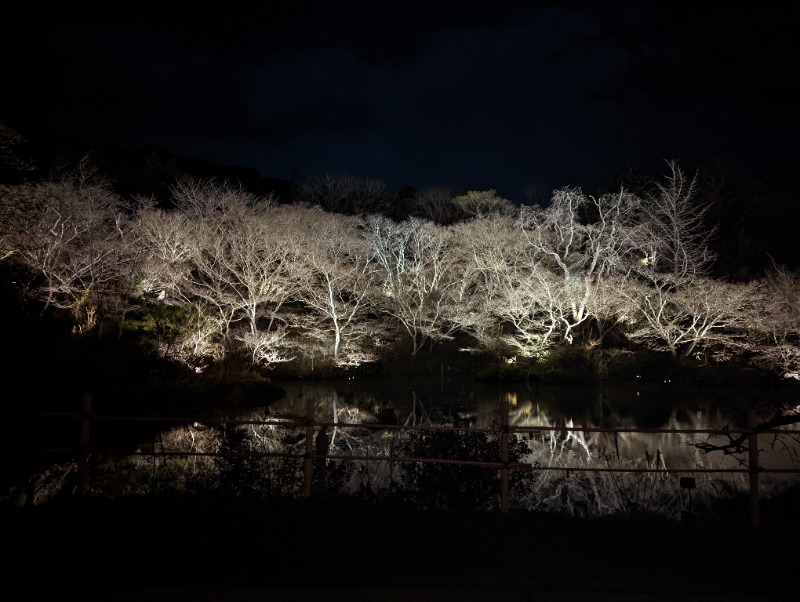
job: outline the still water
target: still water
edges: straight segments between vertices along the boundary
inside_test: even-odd
[[[754,399],[767,402],[773,393],[732,387],[707,387],[669,382],[646,383],[635,381],[614,384],[578,385],[527,383],[491,383],[446,377],[408,380],[312,380],[274,381],[287,392],[285,398],[263,410],[271,418],[306,416],[308,399],[313,401],[315,421],[327,423],[371,423],[412,426],[441,425],[485,429],[500,423],[500,409],[507,403],[510,427],[524,429],[516,435],[527,442],[529,450],[523,461],[533,466],[552,468],[623,468],[623,473],[582,473],[592,479],[623,479],[642,469],[660,469],[670,473],[667,486],[677,490],[680,476],[692,476],[697,481],[697,495],[708,492],[748,490],[747,455],[704,451],[696,446],[700,442],[725,443],[727,436],[685,431],[746,427],[744,407]],[[797,442],[789,435],[759,435],[759,467],[792,470],[800,468]],[[365,454],[388,454],[376,435],[374,440],[353,439],[344,428],[333,428],[332,451],[346,449]],[[800,482],[800,473],[762,473],[759,480],[764,493]],[[646,429],[650,432],[610,432],[584,429]],[[732,471],[728,472],[694,472],[699,469]]]

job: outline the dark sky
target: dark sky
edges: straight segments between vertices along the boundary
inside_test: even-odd
[[[525,202],[529,185],[543,193],[568,184],[594,192],[630,166],[666,172],[664,159],[677,159],[684,166],[722,165],[743,179],[760,178],[775,186],[793,186],[800,130],[800,27],[784,2],[643,2],[626,0],[589,2],[368,1],[198,2],[181,4],[120,1],[104,3],[26,3],[24,7],[4,8],[1,68],[0,118],[10,125],[54,127],[97,144],[163,145],[178,153],[224,165],[254,167],[264,176],[292,178],[345,173],[384,180],[391,188],[443,185],[476,190],[493,188],[512,201]]]

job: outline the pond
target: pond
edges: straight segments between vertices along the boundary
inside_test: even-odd
[[[92,487],[99,496],[172,490],[223,489],[230,494],[308,496],[310,452],[320,455],[313,460],[315,482],[339,494],[393,495],[423,507],[497,508],[501,484],[501,425],[506,418],[509,426],[509,488],[511,508],[595,516],[646,510],[674,518],[749,491],[748,454],[708,452],[697,446],[705,442],[724,444],[728,437],[703,431],[745,428],[743,407],[780,400],[785,391],[678,383],[630,381],[604,384],[549,384],[533,382],[484,382],[444,373],[441,377],[365,379],[277,379],[270,383],[286,392],[280,400],[256,387],[247,397],[248,406],[230,413],[231,400],[222,394],[219,408],[203,418],[179,418],[162,422],[98,420],[92,421]],[[758,435],[759,467],[777,472],[759,472],[759,493],[764,498],[800,484],[797,434]],[[48,469],[36,477],[40,499],[56,494],[66,481],[59,470]],[[326,427],[327,440],[320,436],[320,424]],[[308,427],[309,406],[314,424]],[[75,428],[64,429],[74,438]]]
[[[600,513],[616,504],[671,504],[675,512],[691,493],[681,490],[681,477],[692,477],[696,486],[692,503],[748,491],[747,455],[702,451],[696,444],[703,442],[723,444],[727,437],[696,431],[746,428],[745,413],[740,411],[754,396],[761,402],[769,401],[774,392],[749,390],[736,386],[702,386],[665,381],[586,384],[494,383],[444,377],[407,380],[289,380],[273,382],[287,392],[282,400],[262,409],[266,418],[279,419],[305,417],[309,399],[313,402],[314,421],[332,426],[330,454],[389,455],[398,453],[406,430],[397,428],[376,434],[373,430],[356,433],[341,424],[368,423],[411,427],[450,426],[475,430],[496,428],[501,422],[501,409],[507,407],[510,430],[526,446],[518,461],[534,468],[528,484],[537,493],[529,503],[541,508],[541,504],[587,506]],[[797,442],[789,435],[777,437],[759,435],[759,467],[769,469],[797,470],[800,465]],[[760,473],[762,496],[799,483],[800,474],[792,472]],[[629,500],[602,501],[613,491]]]

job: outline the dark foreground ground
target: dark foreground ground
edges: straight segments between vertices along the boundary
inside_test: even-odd
[[[0,508],[3,550],[1,599],[9,601],[68,600],[158,601],[353,600],[543,600],[794,600],[800,587],[798,496],[792,495],[778,506],[762,505],[762,526],[751,530],[746,499],[733,505],[713,521],[672,524],[645,518],[577,520],[549,516],[446,513],[385,506],[378,507],[334,499],[290,503],[188,498],[61,502],[35,508]]]

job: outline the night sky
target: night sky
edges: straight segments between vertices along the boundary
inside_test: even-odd
[[[800,116],[800,26],[784,2],[643,2],[626,0],[591,2],[370,1],[162,3],[123,0],[105,3],[25,3],[25,7],[5,8],[0,43],[2,78],[0,120],[16,128],[46,127],[101,145],[162,145],[177,153],[218,164],[256,168],[263,176],[291,179],[342,173],[383,180],[390,188],[444,186],[476,190],[494,189],[514,202],[527,202],[529,189],[541,196],[568,184],[595,193],[628,168],[666,172],[666,158],[688,167],[721,167],[742,180],[758,180],[772,189],[791,190],[798,157]]]

